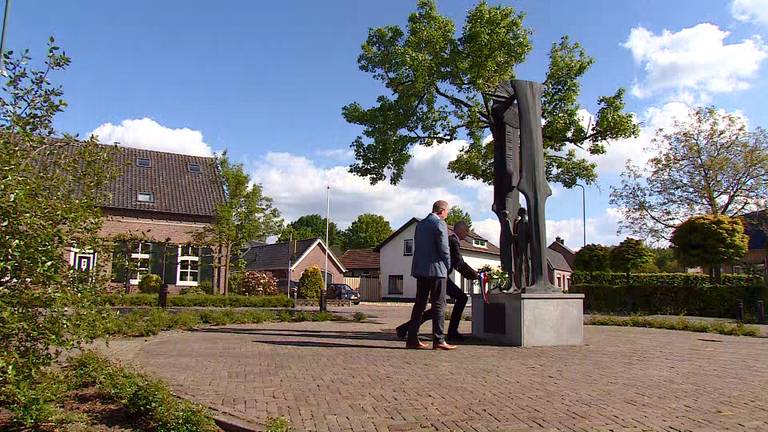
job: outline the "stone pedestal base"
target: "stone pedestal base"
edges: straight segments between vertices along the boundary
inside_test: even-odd
[[[583,341],[583,294],[514,294],[494,293],[489,296],[489,304],[484,303],[482,295],[472,295],[472,335],[482,340],[494,343],[528,347],[537,346],[581,345]]]

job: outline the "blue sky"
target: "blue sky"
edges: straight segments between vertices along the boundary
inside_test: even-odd
[[[95,131],[104,141],[163,150],[204,154],[227,149],[233,158],[243,162],[256,180],[263,184],[287,219],[324,210],[324,184],[332,185],[332,218],[344,227],[363,211],[384,214],[395,227],[412,216],[423,216],[432,200],[445,197],[470,211],[479,231],[494,239],[495,229],[488,188],[473,182],[455,182],[444,168],[462,144],[456,143],[437,149],[414,149],[415,157],[402,185],[370,187],[344,170],[351,161],[348,146],[360,131],[343,120],[339,108],[354,100],[368,106],[383,89],[377,81],[357,69],[356,59],[369,27],[404,24],[416,1],[367,2],[359,1],[214,2],[192,1],[135,1],[129,2],[31,0],[12,3],[8,32],[9,49],[29,48],[38,60],[43,53],[47,37],[53,35],[74,61],[67,71],[52,78],[63,85],[69,108],[56,120],[59,130],[86,136]],[[705,103],[743,114],[751,126],[767,126],[768,69],[768,0],[702,1],[532,1],[504,2],[526,13],[525,24],[533,29],[533,52],[517,72],[519,78],[543,81],[549,47],[564,34],[582,43],[597,62],[584,78],[581,100],[586,115],[596,109],[596,98],[626,87],[628,107],[646,125],[640,139],[611,143],[608,156],[597,159],[601,175],[597,186],[587,188],[588,242],[617,243],[616,211],[608,205],[608,195],[626,158],[641,162],[648,156],[642,152],[656,127],[668,126],[689,107]],[[581,191],[557,188],[548,203],[548,236],[563,235],[570,246],[581,246]],[[437,7],[461,27],[466,12],[475,1],[441,1]]]

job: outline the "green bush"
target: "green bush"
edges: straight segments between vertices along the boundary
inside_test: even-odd
[[[198,287],[202,292],[202,294],[214,295],[212,282],[209,280],[204,280],[199,282]]]
[[[747,316],[754,316],[757,301],[768,299],[766,286],[762,279],[743,275],[723,275],[721,284],[710,284],[708,275],[677,273],[637,274],[599,273],[575,272],[572,276],[573,285],[569,291],[573,293],[585,293],[585,309],[592,312],[615,313],[635,313],[704,316],[734,318],[738,301],[743,301]]]
[[[298,297],[306,299],[319,299],[321,291],[323,287],[323,277],[320,269],[316,266],[310,266],[301,275],[298,285],[298,291],[297,293]]]
[[[294,431],[294,429],[286,418],[282,417],[278,417],[276,418],[268,418],[265,427],[265,432],[290,432]]]
[[[655,328],[674,330],[681,330],[697,332],[716,333],[725,335],[748,336],[760,336],[760,331],[757,327],[745,325],[741,323],[729,323],[720,321],[714,322],[696,321],[688,320],[682,317],[676,319],[662,318],[653,318],[634,315],[629,317],[601,316],[591,316],[585,324],[592,325],[620,326]]]
[[[139,283],[139,289],[141,293],[158,293],[162,285],[162,280],[160,276],[153,274],[148,274],[143,276]]]
[[[360,322],[365,321],[368,317],[368,315],[362,312],[358,312],[360,311],[354,313],[353,319],[358,322]]]
[[[192,286],[190,287],[185,287],[181,288],[179,294],[182,295],[206,295],[207,293],[202,289],[198,286]]]
[[[272,296],[250,296],[230,295],[226,296],[218,295],[196,294],[187,294],[183,295],[168,296],[168,306],[177,307],[244,307],[267,308],[290,308],[294,306],[293,300],[284,295]],[[102,301],[107,305],[114,306],[157,306],[159,297],[155,294],[140,294],[114,294],[101,296]]]
[[[130,413],[146,420],[152,430],[167,432],[218,431],[216,424],[208,415],[203,407],[190,402],[176,398],[162,382],[121,367],[92,352],[87,352],[69,360],[73,375],[81,387],[94,385],[110,399],[123,404]]]

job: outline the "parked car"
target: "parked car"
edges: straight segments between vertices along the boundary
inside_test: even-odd
[[[350,300],[354,304],[360,304],[360,294],[356,291],[352,289],[349,285],[345,284],[329,284],[326,293],[326,298],[333,299],[346,299]]]

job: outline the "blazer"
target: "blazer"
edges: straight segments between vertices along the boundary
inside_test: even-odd
[[[431,212],[427,217],[417,223],[414,238],[414,252],[412,261],[411,276],[418,278],[446,278],[451,268],[451,261],[447,231],[447,226],[440,218]]]
[[[460,240],[456,234],[449,235],[449,241],[451,264],[451,271],[455,270],[468,279],[472,280],[477,279],[477,272],[463,260],[463,257],[460,250]]]

